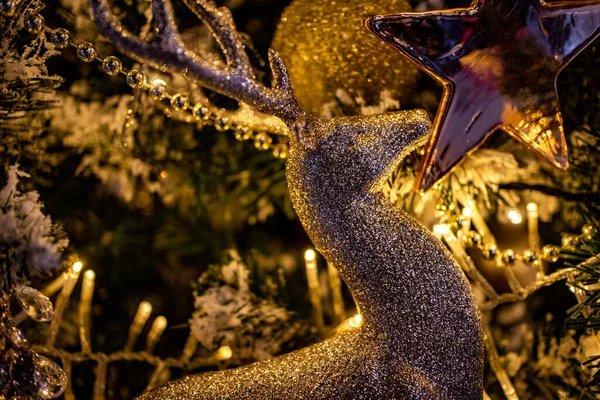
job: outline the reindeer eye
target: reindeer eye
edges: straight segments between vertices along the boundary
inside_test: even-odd
[[[293,128],[294,133],[298,136],[303,135],[305,132],[306,128],[306,124],[303,120],[303,122],[299,122],[294,125]]]

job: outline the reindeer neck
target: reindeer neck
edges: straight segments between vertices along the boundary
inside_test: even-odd
[[[288,177],[292,199],[302,223],[319,251],[337,268],[353,294],[366,326],[382,336],[390,351],[397,353],[399,359],[407,360],[426,370],[433,364],[449,367],[459,347],[451,344],[458,339],[470,341],[471,346],[460,350],[475,353],[480,350],[479,329],[479,317],[472,298],[468,282],[449,254],[428,231],[403,212],[393,207],[381,193],[355,192],[310,183],[310,178],[296,180],[302,174],[288,165]]]
[[[429,322],[438,305],[434,300],[441,298],[439,292],[454,292],[462,294],[448,299],[448,307],[457,306],[460,302],[472,304],[472,299],[468,295],[468,283],[450,256],[437,239],[428,231],[403,212],[395,208],[379,193],[364,193],[354,196],[342,196],[312,209],[319,217],[311,216],[311,221],[319,221],[318,233],[311,236],[317,247],[329,262],[337,267],[361,306],[361,312],[364,318],[405,328],[407,322],[399,310],[412,310],[413,315],[406,316],[409,320],[419,314]]]

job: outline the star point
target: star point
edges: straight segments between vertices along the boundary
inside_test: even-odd
[[[492,133],[500,129],[508,133],[554,165],[562,169],[568,168],[568,157],[563,125],[556,85],[557,76],[565,66],[600,34],[600,1],[546,3],[540,0],[475,0],[469,8],[430,12],[375,16],[368,19],[365,24],[371,32],[392,47],[407,56],[425,72],[441,83],[444,89],[438,112],[434,121],[432,134],[416,184],[416,190],[425,191],[449,173],[469,154],[479,148]]]

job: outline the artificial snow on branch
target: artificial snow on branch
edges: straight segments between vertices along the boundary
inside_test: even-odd
[[[236,250],[230,250],[227,255],[229,262],[221,266],[213,266],[198,279],[199,289],[194,292],[194,302],[196,310],[190,319],[191,331],[201,345],[212,351],[223,345],[229,346],[238,357],[245,360],[264,360],[281,353],[287,344],[301,335],[306,335],[307,326],[295,319],[293,313],[270,301],[260,299],[250,291],[249,272]]]
[[[68,240],[55,237],[57,229],[52,223],[51,218],[43,213],[43,205],[39,200],[39,194],[35,191],[21,193],[18,188],[19,179],[30,176],[19,170],[17,165],[12,165],[7,172],[7,183],[0,192],[0,262],[3,266],[7,274],[2,279],[14,279],[20,276],[30,277],[38,275],[48,275],[60,268],[61,252],[68,244]]]

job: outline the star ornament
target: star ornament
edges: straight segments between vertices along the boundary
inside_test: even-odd
[[[559,168],[568,169],[568,155],[556,86],[557,77],[560,71],[600,34],[600,1],[570,2],[565,1],[548,3],[541,0],[474,0],[470,8],[420,13],[409,13],[369,17],[366,22],[367,28],[386,43],[407,56],[423,70],[443,85],[444,93],[434,124],[432,134],[415,187],[419,191],[425,191],[446,175],[471,152],[477,149],[496,130],[501,129],[520,141]]]

